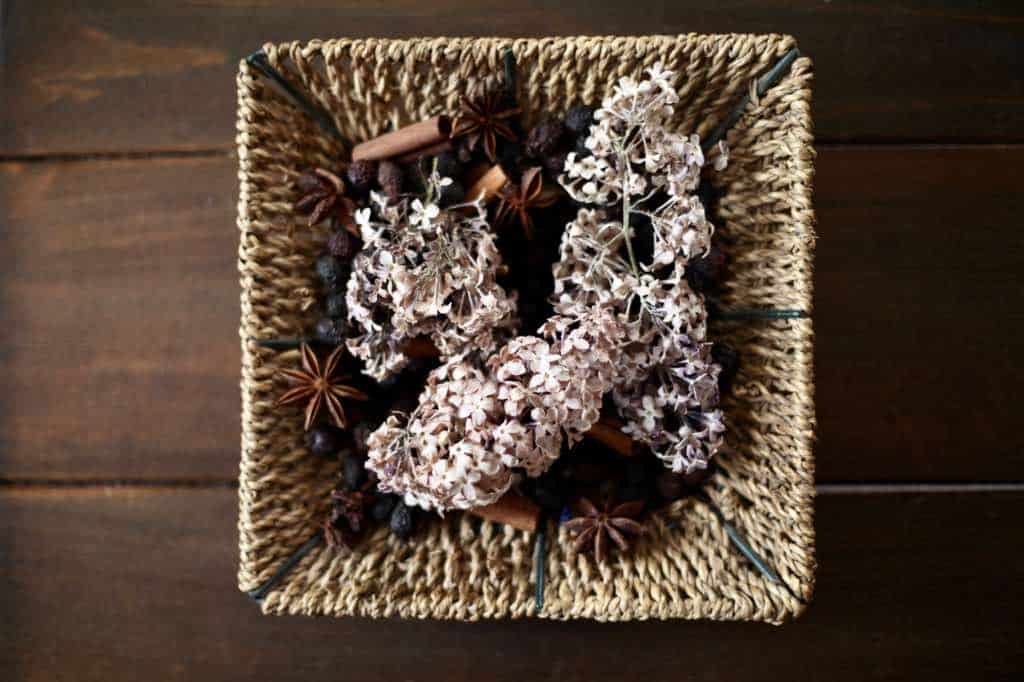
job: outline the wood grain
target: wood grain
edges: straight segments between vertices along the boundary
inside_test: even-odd
[[[6,337],[0,364],[7,388],[0,400],[0,477],[62,479],[231,479],[237,474],[239,421],[234,161],[225,157],[76,163],[0,164],[0,258],[0,321]],[[1017,360],[1024,355],[1023,294],[1019,282],[1024,253],[1018,231],[1024,205],[1017,178],[1024,176],[1024,148],[835,148],[820,149],[815,199],[819,216],[815,326],[819,432],[818,481],[1019,481],[1024,463],[1024,433],[1016,428],[1018,396],[1024,394],[1024,371]]]
[[[88,163],[5,164],[0,167],[0,254],[0,316],[5,334],[1,358],[6,388],[0,399],[0,459],[4,476],[131,478],[161,475],[178,478],[229,477],[234,474],[240,426],[238,315],[238,288],[235,267],[237,240],[233,219],[236,192],[231,160],[222,158]]]
[[[164,3],[145,7],[123,0],[83,3],[19,0],[8,3],[3,31],[4,59],[0,61],[0,101],[4,101],[0,155],[226,148],[234,138],[235,76],[238,60],[267,41],[357,36],[479,35],[521,36],[711,32],[790,33],[816,62],[815,122],[818,139],[833,141],[1021,141],[1024,137],[1024,7],[1014,3],[904,2],[896,6],[882,0],[852,3],[782,0],[707,2],[693,0],[624,2],[575,0],[552,3],[456,0],[322,3],[305,1],[273,4],[257,2]]]
[[[881,495],[825,496],[818,501],[819,589],[805,618],[782,628],[750,624],[659,622],[610,624],[528,621],[467,623],[375,621],[265,617],[234,587],[236,498],[233,490],[54,489],[0,491],[0,568],[9,583],[0,596],[0,668],[9,680],[135,680],[144,671],[147,680],[191,679],[244,680],[429,679],[515,681],[542,679],[803,680],[1008,679],[1024,667],[1017,617],[1024,603],[1019,586],[1024,577],[1020,543],[1007,542],[1006,530],[1024,514],[1024,494]]]

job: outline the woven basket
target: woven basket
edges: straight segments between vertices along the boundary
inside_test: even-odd
[[[453,512],[404,543],[382,529],[345,557],[317,544],[260,596],[264,612],[461,619],[531,616],[607,620],[662,618],[782,621],[801,612],[814,587],[812,330],[810,318],[813,234],[810,61],[800,57],[781,81],[759,99],[751,84],[795,44],[791,37],[773,35],[690,35],[629,38],[342,40],[265,46],[266,61],[330,115],[343,135],[357,141],[442,111],[454,111],[460,96],[500,85],[503,51],[510,46],[517,60],[520,98],[526,112],[562,112],[576,102],[600,102],[621,75],[634,75],[660,60],[677,73],[679,129],[704,135],[721,122],[736,100],[749,90],[752,100],[728,136],[730,164],[715,180],[723,192],[715,217],[716,241],[730,257],[731,271],[722,296],[723,308],[796,310],[791,318],[712,322],[708,337],[737,348],[743,361],[732,394],[724,400],[728,446],[717,458],[717,473],[706,485],[707,494],[723,515],[782,581],[774,584],[737,550],[715,510],[697,499],[682,499],[652,516],[649,535],[630,553],[598,566],[591,557],[572,553],[563,528],[548,527],[542,604],[536,599],[535,542],[530,534]],[[240,589],[250,591],[265,583],[317,531],[337,476],[337,465],[309,455],[304,448],[301,418],[272,406],[281,390],[274,371],[298,363],[297,352],[259,348],[258,338],[298,337],[316,321],[314,263],[326,236],[293,215],[294,181],[302,169],[338,160],[343,147],[244,61],[239,76],[238,150],[243,414],[240,483]]]

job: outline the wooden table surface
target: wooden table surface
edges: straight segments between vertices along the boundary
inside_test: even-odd
[[[731,680],[1009,679],[1024,671],[1024,532],[1024,431],[1019,426],[1024,388],[1024,236],[1024,6],[1016,2],[756,0],[647,2],[491,0],[152,3],[122,2],[61,3],[37,1],[0,2],[0,377],[0,575],[0,679],[7,680],[523,680],[668,679]],[[815,62],[818,241],[815,314],[818,415],[818,590],[807,615],[786,627],[714,623],[390,622],[265,617],[235,588],[239,381],[234,80],[238,59],[264,42],[336,36],[630,34],[693,32],[791,32]]]

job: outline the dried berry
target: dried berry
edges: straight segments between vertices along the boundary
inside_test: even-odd
[[[566,502],[563,485],[557,476],[549,475],[544,475],[534,480],[532,488],[532,496],[539,506],[552,514],[556,514],[560,513]]]
[[[533,158],[542,158],[555,152],[565,132],[562,122],[554,119],[545,119],[533,127],[526,140],[525,147],[526,154]]]
[[[393,534],[397,537],[404,540],[410,537],[413,531],[413,527],[414,521],[411,509],[400,499],[395,505],[390,516],[389,522],[389,526]]]
[[[346,285],[350,271],[349,266],[330,254],[325,254],[318,259],[316,263],[316,272],[326,288],[331,291],[344,289]]]
[[[396,201],[402,190],[404,179],[404,173],[399,165],[391,161],[380,161],[378,168],[377,180],[382,190],[392,201]]]
[[[399,498],[394,495],[381,494],[377,496],[375,501],[370,511],[370,515],[375,521],[382,522],[388,522],[397,503]]]
[[[567,113],[565,119],[565,127],[575,135],[587,134],[593,121],[594,113],[594,108],[584,105],[578,105],[571,108]]]
[[[344,321],[347,316],[347,305],[345,292],[340,291],[329,294],[325,300],[325,311],[328,317],[334,318],[339,320]]]
[[[342,477],[346,488],[350,490],[358,490],[367,479],[367,472],[365,466],[364,460],[359,456],[349,453],[342,458]]]
[[[573,150],[576,154],[578,158],[584,158],[592,155],[592,150],[586,145],[587,135],[580,135],[577,139]]]
[[[333,232],[328,238],[326,246],[329,253],[333,256],[343,261],[349,261],[354,255],[357,249],[355,238],[346,231],[342,230]]]
[[[660,496],[667,501],[671,501],[681,498],[686,492],[686,485],[685,476],[666,470],[659,474],[655,482],[656,488]]]
[[[448,150],[440,153],[433,159],[436,164],[436,169],[440,176],[445,177],[456,178],[461,177],[463,168],[455,151]]]
[[[690,260],[686,267],[686,278],[692,289],[699,293],[716,292],[724,271],[725,261],[724,254],[716,246],[712,246],[706,255]]]
[[[324,317],[319,320],[316,325],[314,331],[315,336],[319,341],[336,346],[341,346],[345,341],[347,330],[347,324],[343,318]]]
[[[465,189],[462,183],[458,181],[455,181],[443,187],[438,201],[441,206],[450,206],[462,202],[465,197]]]
[[[739,368],[740,362],[740,357],[736,350],[727,344],[719,343],[715,343],[712,347],[711,353],[713,361],[721,366],[721,370],[718,379],[720,393],[729,393],[731,389]]]
[[[367,440],[375,429],[374,425],[365,421],[361,421],[352,430],[352,436],[355,449],[358,453],[365,454],[368,448],[367,444]]]
[[[567,155],[565,152],[556,152],[545,157],[543,161],[544,168],[552,177],[556,177],[560,174],[564,172],[564,168]]]
[[[314,455],[324,457],[332,457],[338,452],[341,442],[338,432],[334,429],[327,426],[317,426],[305,434],[305,443],[308,450]]]
[[[372,187],[377,178],[378,166],[377,161],[367,160],[354,160],[348,167],[346,174],[346,178],[351,188],[361,194],[367,193]]]

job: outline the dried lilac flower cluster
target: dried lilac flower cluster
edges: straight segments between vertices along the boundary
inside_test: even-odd
[[[358,210],[355,217],[364,245],[354,260],[346,294],[349,317],[357,334],[346,342],[351,353],[364,361],[366,373],[380,382],[403,368],[408,362],[402,346],[416,336],[429,335],[444,360],[473,350],[489,355],[512,333],[515,322],[515,299],[495,281],[502,261],[482,206],[477,203],[441,209],[436,202],[443,189],[453,181],[433,173],[428,180],[426,201],[405,199],[393,203],[383,194],[371,193],[372,208]]]
[[[564,440],[574,444],[599,418],[602,398],[614,385],[616,362],[624,337],[620,324],[610,313],[600,309],[576,318],[553,317],[540,329],[542,337],[526,336],[511,340],[481,368],[462,358],[453,359],[432,373],[417,407],[407,419],[394,414],[370,437],[368,467],[377,474],[381,491],[403,493],[408,504],[441,510],[479,507],[497,501],[514,482],[514,469],[524,469],[529,476],[539,476],[559,457]]]
[[[627,341],[617,368],[613,398],[632,438],[647,443],[674,472],[691,472],[705,467],[720,446],[724,427],[718,404],[717,375],[721,369],[710,360],[710,344],[706,344],[706,313],[703,299],[689,288],[685,275],[687,263],[709,251],[713,228],[696,193],[705,159],[698,138],[671,132],[670,123],[678,97],[670,83],[672,75],[659,64],[648,70],[649,79],[641,82],[624,77],[596,113],[586,143],[589,155],[568,154],[560,183],[575,200],[597,208],[582,207],[563,235],[560,261],[555,267],[554,307],[562,316],[578,316],[596,308],[612,309],[626,331]],[[650,262],[640,263],[633,247],[638,225],[649,226],[653,246]],[[715,166],[724,164],[726,150],[722,146]]]

